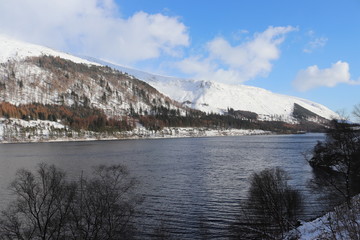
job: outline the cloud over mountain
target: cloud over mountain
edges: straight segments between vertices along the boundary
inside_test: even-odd
[[[272,61],[277,60],[280,56],[280,46],[285,39],[286,34],[297,29],[291,26],[283,27],[277,27],[269,26],[264,32],[256,33],[251,39],[234,46],[231,45],[227,40],[222,37],[218,37],[214,39],[206,44],[206,51],[203,55],[193,56],[183,60],[177,64],[177,67],[184,72],[192,75],[196,78],[210,80],[219,81],[227,83],[241,83],[259,76],[266,76],[272,71]]]

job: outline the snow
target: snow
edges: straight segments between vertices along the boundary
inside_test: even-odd
[[[27,57],[32,56],[51,55],[60,57],[78,63],[103,65],[44,47],[19,41],[0,35],[0,63],[10,61],[7,65],[4,64],[0,65],[0,77],[7,76],[12,69],[15,69],[16,79],[22,83],[20,88],[15,82],[7,84],[7,88],[0,96],[0,101],[8,102],[15,105],[31,103],[35,102],[43,104],[58,104],[63,101],[68,106],[74,104],[74,99],[71,92],[77,93],[81,97],[86,97],[89,99],[91,106],[101,109],[109,116],[122,116],[128,114],[131,105],[135,111],[141,110],[151,112],[152,106],[142,98],[130,97],[135,95],[133,88],[122,86],[120,81],[109,82],[108,85],[113,91],[109,92],[97,83],[97,79],[89,77],[82,79],[78,75],[72,78],[73,84],[60,84],[56,81],[57,77],[51,72],[45,69],[41,68],[30,62],[18,61]],[[185,115],[186,110],[180,107],[180,105],[170,101],[170,109],[179,109],[180,113]],[[161,99],[161,102],[166,102],[165,96],[157,93],[149,93],[149,98]],[[100,100],[106,91],[107,99],[105,102]]]
[[[11,59],[21,60],[27,57],[38,56],[46,55],[57,56],[64,59],[70,60],[76,63],[82,63],[92,65],[100,65],[100,64],[93,62],[65,53],[60,52],[46,47],[41,46],[20,41],[14,39],[0,34],[0,47],[1,51],[0,56],[0,62],[6,62]]]
[[[138,97],[131,97],[135,95],[133,87],[128,86],[124,86],[121,81],[113,81],[107,83],[108,88],[105,88],[98,84],[97,79],[90,76],[86,76],[79,73],[68,82],[60,81],[57,75],[45,69],[41,68],[30,62],[15,62],[12,64],[0,65],[0,80],[7,81],[6,77],[11,70],[11,68],[15,69],[16,77],[16,81],[7,82],[6,90],[2,90],[0,96],[0,101],[8,102],[15,105],[32,103],[34,102],[44,104],[60,104],[63,102],[68,106],[74,105],[75,101],[81,102],[81,99],[75,98],[72,93],[76,93],[81,98],[87,98],[92,106],[103,110],[109,116],[122,116],[127,115],[131,105],[136,112],[140,110],[151,112],[152,106],[144,98]],[[149,99],[161,99],[162,104],[166,101],[165,96],[156,92],[148,92]],[[169,107],[176,110],[180,107],[171,101]],[[179,108],[180,114],[185,114],[185,109]],[[106,94],[107,100],[102,102],[103,95]],[[16,83],[21,81],[21,86]]]
[[[12,118],[6,119],[8,118],[0,118],[0,142],[28,142],[26,141],[35,142],[41,141],[44,139],[49,139],[53,137],[58,137],[54,135],[59,135],[60,132],[65,133],[67,128],[62,124],[58,122],[51,121],[37,120],[30,120],[28,121],[20,119]]]
[[[237,110],[248,111],[258,113],[261,120],[281,120],[289,122],[294,122],[292,114],[295,103],[326,119],[339,118],[338,114],[326,107],[322,105],[305,99],[279,94],[274,93],[264,89],[245,85],[232,85],[209,81],[187,79],[164,76],[153,74],[97,60],[97,62],[111,67],[127,73],[137,78],[146,82],[164,94],[177,101],[183,103],[190,102],[188,106],[208,113],[212,112],[221,114],[227,111],[228,107]]]
[[[184,128],[168,127],[158,131],[146,130],[142,125],[138,124],[136,128],[131,131],[108,133],[100,133],[88,131],[74,131],[59,122],[36,120],[32,120],[28,121],[20,119],[10,118],[0,118],[0,143],[21,142],[46,142],[61,141],[81,141],[104,140],[133,139],[175,138],[194,137],[236,136],[253,135],[263,135],[270,134],[272,132],[254,129],[218,129],[196,128]]]
[[[360,239],[360,194],[352,198],[352,208],[349,210],[345,204],[335,207],[333,211],[329,212],[322,216],[312,221],[308,222],[303,222],[302,225],[288,233],[286,239],[312,240],[323,239]]]
[[[334,112],[324,106],[302,99],[273,93],[264,89],[243,85],[230,85],[207,81],[182,81],[177,79],[169,82],[148,82],[155,88],[178,101],[183,102],[187,101],[191,102],[191,107],[207,112],[222,113],[226,112],[228,108],[233,108],[234,110],[238,110],[254,112],[262,116],[259,117],[279,117],[286,121],[291,120],[294,104],[294,102],[326,119],[330,119],[336,115]]]
[[[272,132],[255,129],[219,129],[197,128],[191,128],[183,127],[185,128],[172,127],[168,127],[163,129],[159,131],[150,131],[140,127],[128,133],[130,138],[167,138],[200,137],[205,137],[228,136],[234,136],[257,135],[267,135]]]

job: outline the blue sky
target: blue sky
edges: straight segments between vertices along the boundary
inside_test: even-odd
[[[360,103],[360,13],[360,1],[356,0],[337,1],[331,0],[271,0],[206,0],[69,0],[53,1],[43,0],[0,0],[0,33],[75,54],[91,56],[128,66],[156,73],[182,77],[211,80],[233,84],[245,84],[264,88],[279,93],[302,97],[325,105],[334,110],[344,110],[350,115],[353,105]]]

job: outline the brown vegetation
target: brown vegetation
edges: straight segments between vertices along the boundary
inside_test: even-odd
[[[131,130],[134,124],[129,118],[117,119],[107,117],[102,110],[83,107],[69,107],[61,105],[56,105],[28,104],[16,106],[9,103],[4,102],[0,104],[0,117],[11,118],[16,118],[26,120],[40,120],[59,121],[75,130],[84,129],[82,130],[101,131],[120,131]]]

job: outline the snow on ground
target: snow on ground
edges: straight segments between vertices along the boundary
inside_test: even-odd
[[[28,121],[20,119],[10,118],[11,119],[4,118],[0,118],[0,142],[16,142],[21,141],[19,142],[28,141],[40,141],[44,139],[56,138],[60,133],[66,132],[66,127],[62,124],[58,122],[38,120],[30,120]]]
[[[261,135],[272,134],[269,131],[244,129],[220,129],[194,128],[183,128],[169,127],[163,129],[159,131],[150,131],[143,128],[139,128],[134,130],[127,133],[129,137],[136,138],[168,138],[189,137],[204,137],[227,136],[233,136],[256,135]]]
[[[360,195],[356,195],[352,200],[352,208],[348,209],[347,205],[343,204],[334,208],[334,210],[314,220],[309,222],[305,222],[299,227],[291,231],[288,235],[286,239],[290,240],[292,239],[307,240],[330,239],[337,239],[341,240],[354,239],[360,239]]]

